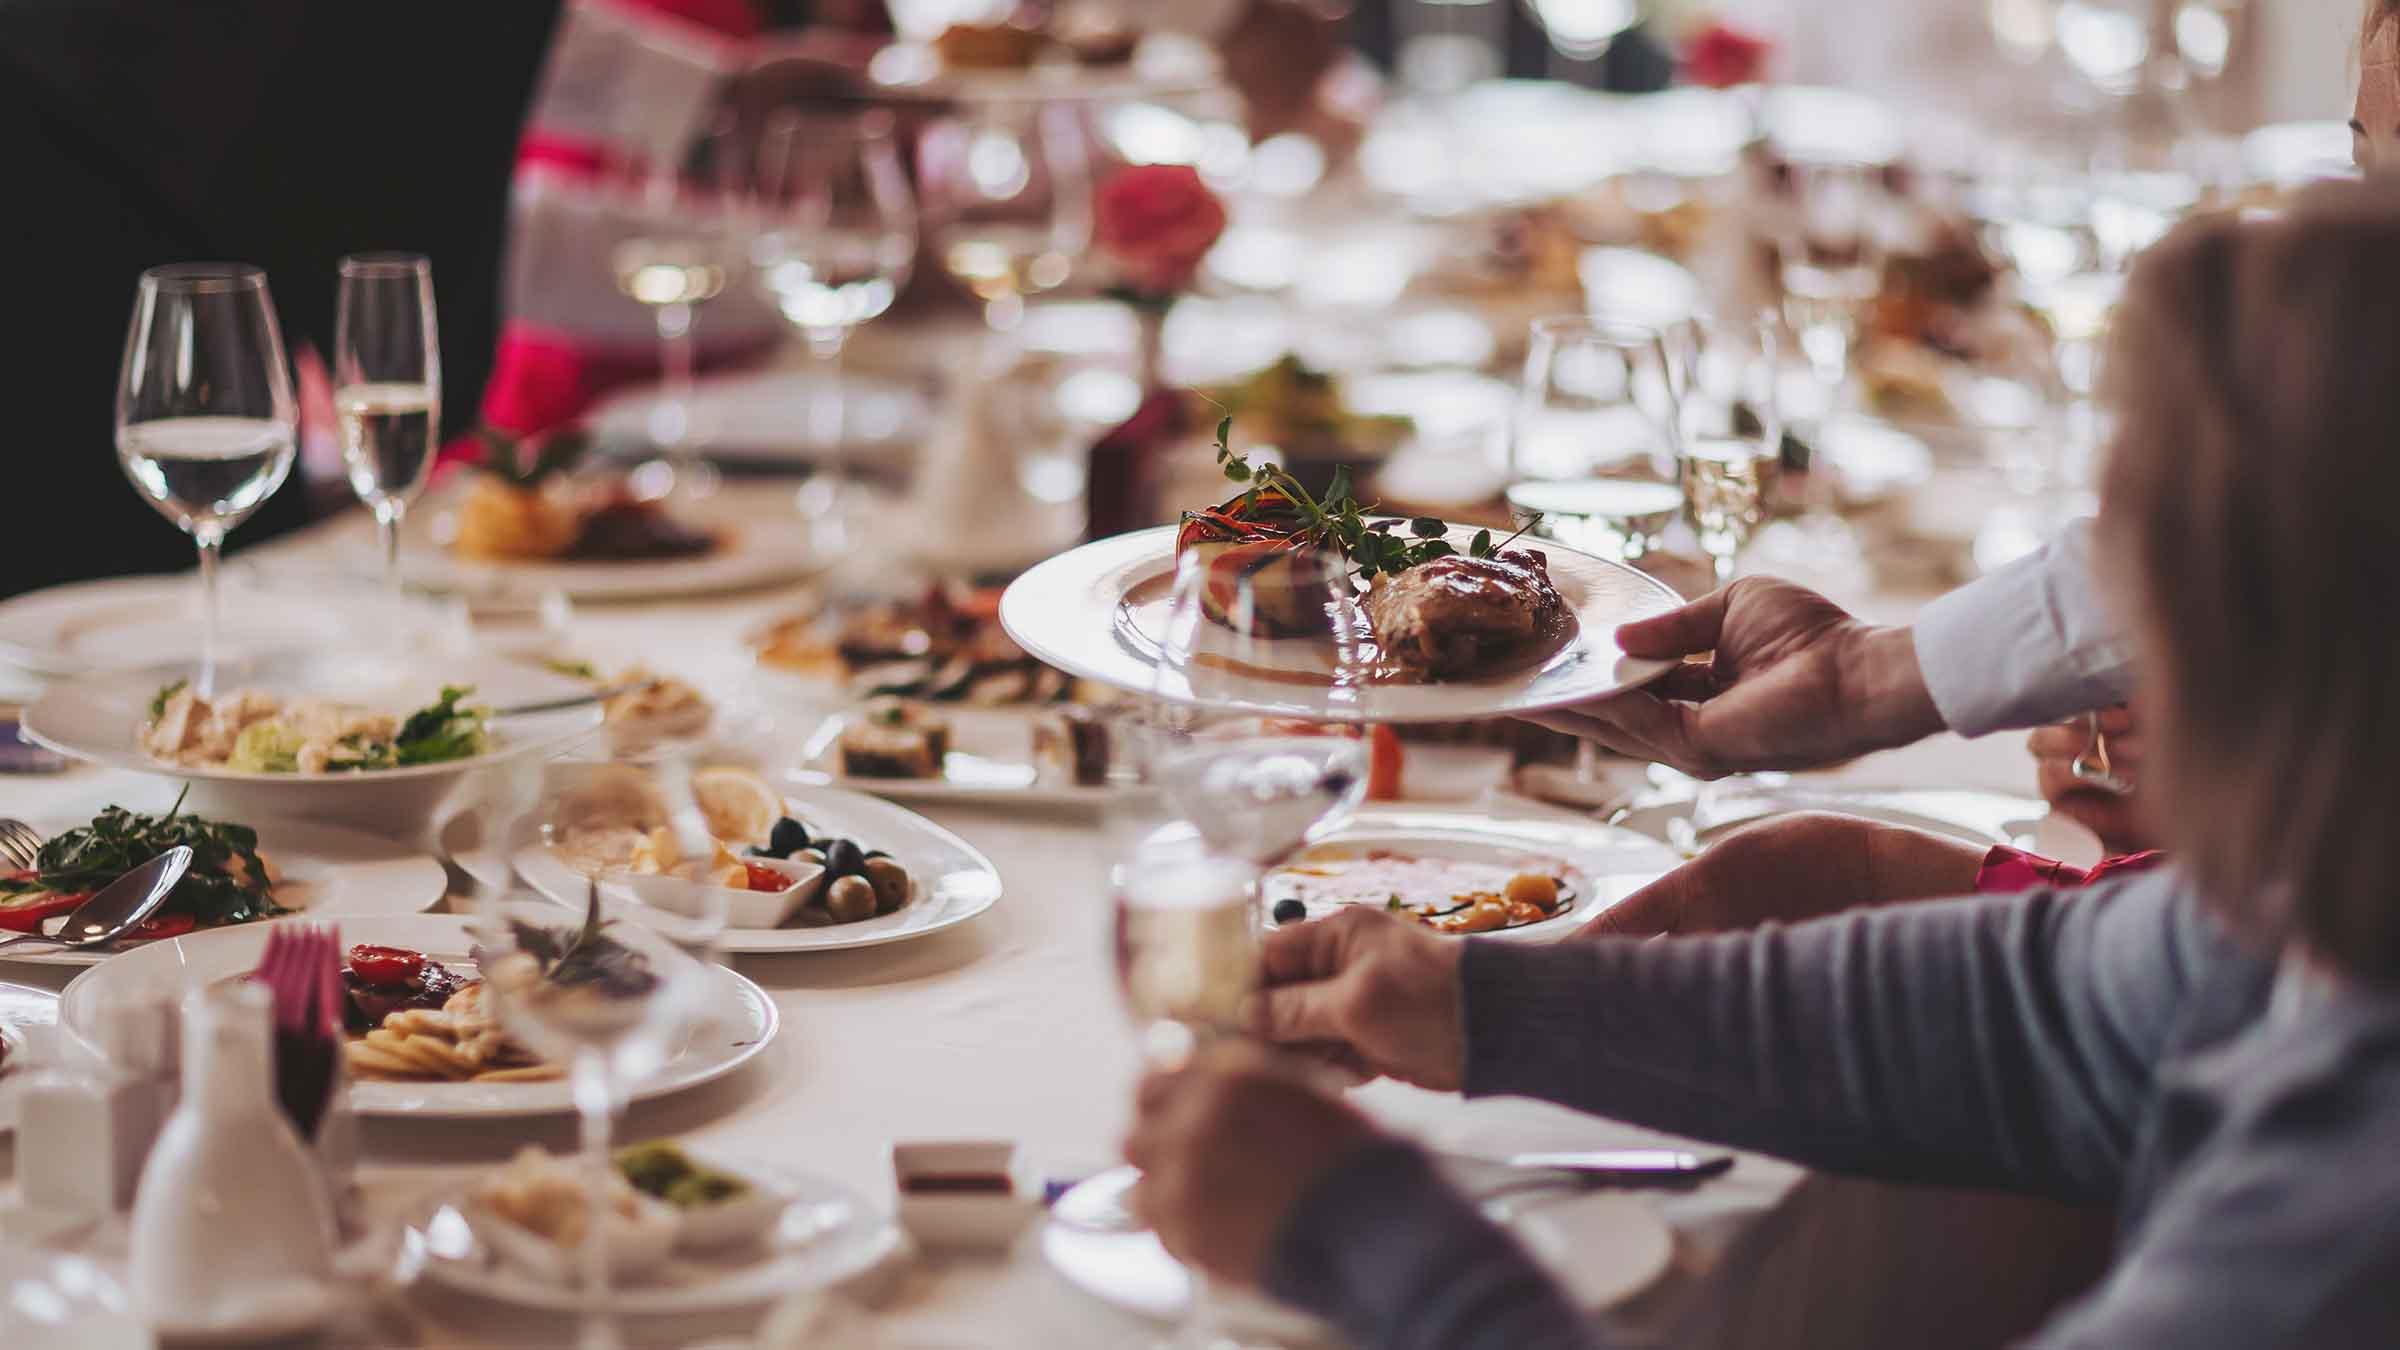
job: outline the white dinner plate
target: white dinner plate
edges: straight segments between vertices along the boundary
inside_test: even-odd
[[[845,724],[862,714],[857,708],[826,714],[800,745],[798,763],[782,772],[782,781],[796,788],[835,788],[900,802],[955,803],[1040,809],[1091,809],[1103,804],[1114,790],[1105,785],[1080,786],[1034,762],[1032,708],[983,707],[935,703],[927,706],[951,720],[951,746],[937,778],[868,778],[843,775],[838,739]],[[818,706],[844,697],[831,686],[795,675],[771,673],[769,688],[781,684],[798,694],[805,683],[814,686],[802,701]]]
[[[298,822],[250,822],[259,834],[259,851],[282,875],[274,891],[279,902],[309,921],[344,922],[356,916],[422,913],[440,902],[447,892],[447,876],[437,859],[409,846],[351,829]],[[121,954],[115,951],[60,950],[25,953],[0,951],[0,961],[67,966],[92,966]],[[89,821],[35,823],[46,838]]]
[[[803,469],[825,453],[812,445],[811,411],[821,391],[821,375],[809,369],[779,368],[704,378],[694,384],[688,406],[693,426],[700,432],[699,454],[723,464],[764,469]],[[842,425],[837,451],[873,451],[880,462],[897,453],[909,455],[930,429],[933,406],[922,388],[906,382],[860,373],[841,373]],[[652,442],[651,419],[665,397],[656,387],[644,387],[608,399],[589,415],[586,425],[603,446],[643,453]]]
[[[1576,892],[1571,904],[1549,919],[1480,936],[1514,941],[1547,942],[1570,935],[1591,919],[1679,865],[1682,860],[1671,849],[1642,834],[1562,813],[1503,815],[1469,809],[1400,804],[1363,806],[1339,827],[1314,840],[1299,861],[1325,847],[1354,851],[1384,849],[1422,856],[1501,862],[1532,856],[1563,861]],[[1271,888],[1261,903],[1273,900]]]
[[[275,922],[214,930],[147,945],[80,973],[63,991],[60,1012],[62,1025],[87,1043],[99,1027],[98,1009],[110,1001],[177,990],[190,991],[256,969]],[[680,1092],[725,1076],[756,1056],[777,1035],[779,1020],[775,1005],[755,983],[725,967],[710,967],[715,988],[684,1048],[631,1094],[639,1100]],[[570,1085],[562,1080],[527,1082],[464,1082],[359,1080],[352,1083],[352,1107],[361,1115],[452,1119],[497,1118],[561,1114],[575,1110]],[[415,950],[450,965],[467,965],[472,939],[466,918],[454,915],[370,915],[341,920],[341,943],[395,946]]]
[[[0,1137],[13,1131],[17,1122],[16,1092],[28,1068],[27,1057],[29,1049],[25,1028],[53,1024],[58,1018],[59,995],[48,990],[0,981]]]
[[[904,1244],[898,1227],[851,1189],[828,1179],[692,1148],[696,1160],[773,1184],[793,1198],[770,1239],[756,1248],[711,1258],[677,1254],[653,1280],[613,1282],[611,1308],[618,1317],[688,1317],[766,1305],[799,1291],[836,1285],[893,1258]],[[463,1194],[438,1201],[411,1221],[411,1239],[424,1245],[423,1277],[446,1288],[525,1308],[572,1314],[585,1307],[577,1289],[536,1276],[500,1259],[476,1237],[461,1207]]]
[[[0,604],[0,659],[41,676],[70,677],[99,671],[198,661],[202,639],[197,578],[184,575],[126,577],[56,586],[15,596]],[[336,642],[355,631],[354,614],[325,597],[269,588],[252,581],[248,568],[230,564],[222,579],[220,649],[227,657]]]
[[[1615,642],[1617,626],[1679,607],[1684,601],[1666,584],[1626,566],[1543,540],[1534,546],[1548,556],[1550,578],[1576,619],[1577,631],[1564,649],[1539,665],[1487,679],[1373,686],[1363,709],[1326,686],[1257,677],[1229,678],[1207,702],[1223,710],[1334,721],[1437,722],[1519,715],[1603,698],[1663,676],[1674,663],[1631,658]],[[1165,526],[1095,541],[1039,564],[1008,586],[999,609],[1004,629],[1028,653],[1053,666],[1112,687],[1189,703],[1197,700],[1177,677],[1158,678],[1157,655],[1173,583],[1175,527]],[[1324,642],[1292,638],[1274,645],[1293,670],[1322,669]],[[1477,531],[1453,525],[1449,538],[1463,554]]]
[[[1591,1191],[1517,1209],[1504,1223],[1586,1312],[1599,1312],[1627,1300],[1654,1284],[1672,1264],[1673,1235],[1647,1201],[1623,1192]],[[1127,1166],[1100,1174],[1071,1189],[1054,1204],[1041,1236],[1042,1254],[1070,1283],[1106,1304],[1162,1322],[1182,1319],[1191,1303],[1191,1276],[1148,1231],[1126,1228],[1127,1194],[1139,1175]],[[1336,1344],[1331,1331],[1304,1315],[1251,1295],[1211,1290],[1208,1304],[1217,1321],[1228,1330],[1285,1344]]]
[[[832,560],[819,549],[788,485],[734,482],[703,501],[673,504],[670,514],[687,525],[726,531],[727,541],[705,556],[653,560],[488,562],[458,558],[447,547],[457,530],[456,495],[441,493],[411,513],[403,530],[399,565],[411,586],[474,597],[503,598],[556,591],[578,600],[609,601],[702,595],[755,589],[803,578],[823,570]],[[349,557],[354,570],[380,569],[379,547],[363,534]]]
[[[1708,819],[1696,834],[1702,848],[1733,831],[1780,816],[1804,812],[1832,812],[1925,831],[1974,846],[2010,845],[2083,866],[2099,859],[2105,851],[2091,832],[2038,799],[1971,789],[1927,789],[1820,786],[1797,781],[1775,788],[1734,783],[1721,784],[1709,798]],[[1672,840],[1694,813],[1691,800],[1635,807],[1617,819],[1624,828],[1661,841]]]
[[[870,947],[922,937],[961,924],[991,908],[1003,893],[1000,874],[984,855],[954,833],[913,812],[860,794],[828,788],[788,787],[785,810],[808,827],[812,836],[832,835],[889,853],[911,876],[911,901],[894,913],[849,924],[785,929],[728,928],[720,942],[725,950],[738,953],[821,951]],[[586,902],[586,880],[545,843],[523,847],[512,860],[518,875],[546,898],[580,912]]]

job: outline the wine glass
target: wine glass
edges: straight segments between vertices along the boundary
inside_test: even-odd
[[[1023,318],[1025,297],[1064,285],[1091,235],[1091,190],[1082,133],[1072,110],[1062,105],[986,103],[963,118],[929,126],[920,143],[920,179],[925,215],[946,271],[984,303],[987,322],[994,333],[1011,332]]]
[[[1780,361],[1776,327],[1770,320],[1705,318],[1686,321],[1673,334],[1677,355],[1676,435],[1688,516],[1713,564],[1719,586],[1734,579],[1737,557],[1765,516],[1780,474],[1782,425],[1777,394]]]
[[[617,243],[609,256],[617,291],[651,310],[660,348],[661,396],[651,413],[649,430],[659,457],[638,471],[638,481],[655,491],[671,487],[689,497],[707,496],[718,484],[714,468],[695,454],[699,440],[692,413],[695,355],[693,332],[701,307],[724,291],[735,263],[737,236],[745,215],[743,196],[749,185],[737,127],[729,116],[711,119],[680,147],[679,158],[642,165],[637,174],[637,203],[645,219],[642,231]]]
[[[219,640],[218,571],[223,538],[282,485],[294,461],[296,409],[290,374],[266,274],[257,267],[234,262],[157,266],[141,274],[120,373],[115,438],[120,463],[132,483],[159,511],[192,537],[197,548],[202,617],[201,657],[193,688],[204,698],[214,693]]]
[[[587,1181],[585,1238],[575,1245],[581,1286],[578,1345],[584,1350],[609,1350],[621,1344],[610,1287],[608,1225],[597,1217],[611,1211],[614,1124],[634,1090],[676,1058],[720,995],[715,950],[726,921],[726,891],[697,881],[643,886],[638,901],[604,880],[591,880],[577,905],[568,906],[519,888],[508,861],[522,850],[547,846],[574,802],[594,800],[595,790],[624,801],[628,777],[685,852],[707,857],[713,845],[691,787],[691,746],[648,742],[633,756],[596,741],[581,747],[588,760],[519,758],[485,776],[465,830],[454,820],[444,836],[463,841],[458,862],[469,883],[475,963],[489,1004],[505,1033],[567,1074],[580,1124],[580,1163]]]
[[[1522,0],[1524,7],[1549,40],[1552,79],[1572,79],[1567,64],[1587,65],[1604,57],[1617,38],[1641,20],[1641,7],[1637,0]]]
[[[1674,439],[1674,395],[1669,353],[1659,330],[1645,325],[1577,316],[1535,320],[1520,397],[1511,429],[1507,502],[1519,516],[1539,516],[1536,532],[1569,545],[1632,562],[1651,553],[1683,508],[1684,498]]]
[[[772,118],[761,141],[756,182],[759,229],[750,251],[760,284],[782,315],[804,338],[818,370],[818,396],[811,401],[811,438],[819,455],[818,489],[805,494],[809,513],[831,522],[837,536],[848,471],[844,445],[839,359],[850,332],[887,311],[907,282],[917,245],[916,208],[895,147],[890,115],[880,110],[861,115],[815,115],[786,110]]]
[[[1816,375],[1827,388],[1829,409],[1839,407],[1847,384],[1853,345],[1866,309],[1880,291],[1891,205],[1884,166],[1861,161],[1789,162],[1780,172],[1787,191],[1775,214],[1777,263],[1783,314]]]
[[[396,593],[402,585],[397,554],[405,511],[425,486],[433,461],[440,420],[440,363],[437,320],[430,264],[422,254],[361,253],[340,260],[333,378],[342,450],[353,491],[375,516],[383,550],[385,582]]]

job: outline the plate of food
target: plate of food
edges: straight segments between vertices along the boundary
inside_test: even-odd
[[[362,1115],[469,1119],[564,1114],[576,1109],[564,1073],[507,1033],[484,1004],[469,920],[456,915],[361,915],[337,921],[344,948],[352,1107]],[[244,978],[261,964],[272,923],[202,931],[145,945],[80,973],[61,994],[60,1024],[87,1043],[98,1032],[100,1008],[117,999]],[[672,1094],[721,1078],[759,1054],[779,1031],[775,1005],[756,984],[729,969],[711,965],[709,1000],[682,1044],[659,1071],[633,1090],[636,1100]]]
[[[1372,517],[1350,495],[1344,473],[1318,496],[1275,467],[1256,468],[1220,446],[1220,457],[1254,486],[1219,506],[1188,513],[1183,525],[1128,533],[1088,544],[1034,566],[1006,590],[999,615],[1010,636],[1037,660],[1099,684],[1185,703],[1203,702],[1162,648],[1180,558],[1234,577],[1257,579],[1308,551],[1339,551],[1360,574],[1367,623],[1362,699],[1355,667],[1337,683],[1333,639],[1294,622],[1293,635],[1255,643],[1242,659],[1215,660],[1209,707],[1272,716],[1404,724],[1520,715],[1607,697],[1664,675],[1673,663],[1630,658],[1614,640],[1618,625],[1673,610],[1684,602],[1671,587],[1632,568],[1547,541],[1534,543],[1440,520]]]
[[[511,757],[558,747],[599,727],[603,713],[596,704],[495,719],[486,710],[583,696],[586,684],[492,656],[421,665],[392,652],[325,650],[268,655],[221,666],[212,697],[193,688],[188,666],[161,666],[54,684],[22,712],[28,738],[77,759],[189,782],[191,808],[216,819],[319,819],[400,834],[419,829],[466,773]]]
[[[52,991],[0,981],[0,1136],[14,1130],[17,1117],[16,1091],[21,1084],[29,1055],[28,1029],[51,1025],[57,1021],[59,996]]]
[[[720,943],[726,951],[754,953],[849,949],[909,940],[963,923],[990,908],[1002,895],[1001,878],[989,860],[958,836],[915,813],[857,793],[803,786],[780,792],[753,771],[735,766],[709,766],[691,773],[692,792],[715,848],[710,858],[680,857],[664,801],[644,769],[620,764],[557,771],[574,777],[558,790],[542,841],[518,848],[511,863],[528,885],[562,906],[581,909],[595,881],[605,897],[639,904],[654,887],[713,886],[726,890],[729,925]]]
[[[67,966],[95,965],[133,946],[187,934],[295,915],[332,922],[365,915],[414,914],[430,909],[447,894],[447,878],[438,860],[405,845],[354,830],[300,822],[268,821],[254,827],[184,811],[180,803],[157,816],[112,805],[88,820],[40,827],[45,840],[38,868],[0,876],[0,928],[21,932],[51,931],[98,888],[174,846],[193,848],[193,866],[152,917],[110,950],[11,949],[0,960]]]
[[[743,1157],[663,1140],[632,1145],[616,1152],[603,1225],[609,1237],[612,1312],[625,1317],[686,1317],[772,1303],[798,1290],[835,1285],[896,1256],[905,1246],[898,1227],[862,1197],[838,1183]],[[590,1228],[587,1178],[574,1161],[530,1147],[423,1210],[411,1224],[427,1256],[423,1274],[431,1282],[455,1291],[562,1314],[582,1309],[578,1270],[581,1234]]]
[[[529,461],[507,449],[429,496],[403,527],[399,566],[412,586],[468,594],[559,591],[575,599],[606,600],[713,593],[766,586],[811,574],[831,561],[818,550],[787,486],[733,483],[700,500],[665,502],[638,494],[622,471],[574,472],[588,441],[579,435],[552,436]],[[360,566],[380,566],[381,559],[362,547],[355,560]]]
[[[0,603],[0,659],[42,676],[70,677],[172,661],[197,662],[201,645],[197,581],[189,576],[141,576],[75,583],[26,593]],[[230,654],[315,646],[361,630],[357,611],[323,595],[268,588],[245,567],[234,565],[224,574],[219,650]]]
[[[1370,805],[1266,874],[1260,884],[1260,901],[1271,929],[1319,920],[1352,906],[1393,913],[1440,933],[1547,942],[1563,936],[1676,866],[1681,860],[1662,844],[1630,831],[1562,815],[1507,816],[1462,809]]]

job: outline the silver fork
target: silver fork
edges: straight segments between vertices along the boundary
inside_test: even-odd
[[[11,818],[0,818],[0,859],[16,869],[31,870],[36,869],[43,841],[41,835],[22,821]]]

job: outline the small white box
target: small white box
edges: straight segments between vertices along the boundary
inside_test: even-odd
[[[899,1220],[921,1246],[930,1249],[950,1248],[1004,1249],[1012,1244],[1039,1208],[1014,1175],[1015,1144],[1000,1140],[895,1142],[892,1157]]]

